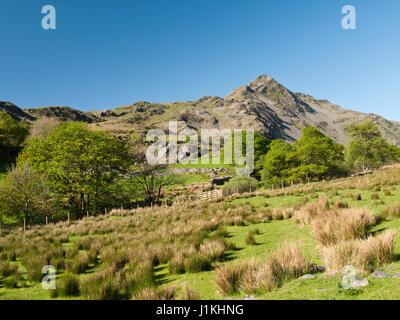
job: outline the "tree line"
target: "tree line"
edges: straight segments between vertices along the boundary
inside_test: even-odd
[[[90,130],[87,124],[76,122],[57,123],[55,126],[54,121],[43,124],[33,124],[30,137],[26,131],[26,139],[21,145],[21,149],[4,180],[0,188],[0,218],[4,221],[8,221],[32,223],[45,223],[46,217],[54,221],[64,219],[68,213],[74,218],[78,219],[86,216],[100,213],[116,207],[131,207],[141,201],[145,203],[155,203],[160,201],[162,188],[177,182],[174,177],[165,174],[167,167],[163,165],[148,165],[143,157],[144,144],[140,138],[124,138],[116,137],[107,132]]]
[[[68,214],[77,220],[88,215],[99,214],[113,208],[123,206],[127,208],[135,206],[140,202],[147,204],[161,202],[162,190],[168,186],[179,184],[178,178],[167,173],[167,165],[150,165],[146,162],[145,151],[147,146],[142,136],[116,137],[107,132],[91,130],[86,123],[68,122],[59,123],[52,119],[44,119],[34,122],[30,127],[20,124],[9,116],[0,112],[0,144],[1,156],[12,164],[0,187],[0,222],[15,223],[43,223],[48,220],[55,221],[65,219]],[[351,140],[346,148],[312,127],[304,128],[302,137],[292,145],[279,139],[271,141],[255,133],[255,170],[253,175],[266,187],[276,187],[294,183],[314,181],[332,177],[344,176],[353,171],[374,169],[383,164],[398,161],[400,157],[399,148],[388,144],[382,137],[378,128],[371,122],[351,125],[348,130]]]
[[[292,145],[279,139],[271,141],[268,151],[257,159],[255,175],[261,179],[261,183],[266,187],[273,187],[305,182],[315,181],[328,178],[345,176],[352,172],[361,171],[366,172],[388,163],[398,162],[400,158],[400,148],[389,144],[385,141],[376,125],[369,120],[359,124],[351,124],[346,131],[351,139],[347,147],[335,142],[313,127],[307,127],[302,130],[302,137]]]

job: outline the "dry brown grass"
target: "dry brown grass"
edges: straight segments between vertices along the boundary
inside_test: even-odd
[[[297,223],[301,226],[303,226],[311,223],[312,220],[316,217],[322,214],[327,210],[329,209],[329,203],[328,199],[321,197],[323,198],[320,198],[316,201],[307,203],[302,207],[299,209],[295,211],[293,215],[296,222]]]
[[[344,266],[351,265],[361,272],[369,272],[382,265],[390,261],[393,255],[393,247],[395,236],[395,231],[391,229],[382,234],[375,237],[371,237],[362,240],[358,239],[356,240],[342,241],[333,246],[322,248],[322,257],[324,264],[328,271],[340,272]]]
[[[352,209],[332,210],[322,212],[312,220],[311,224],[312,234],[322,246],[327,246],[335,244],[339,241],[344,241],[359,238],[366,236],[367,232],[375,223],[375,219],[371,212],[365,209],[351,208]]]
[[[150,288],[146,288],[144,289],[140,292],[133,296],[132,300],[174,300],[175,298],[176,293],[177,289],[174,287],[168,287],[158,288],[152,287]]]
[[[248,293],[261,293],[271,291],[280,286],[285,282],[298,277],[304,274],[308,271],[310,265],[310,261],[302,251],[301,244],[297,242],[284,244],[275,251],[271,253],[263,260],[249,259],[241,262],[237,262],[221,266],[215,271],[215,279],[219,289],[222,294],[231,294],[240,291]]]

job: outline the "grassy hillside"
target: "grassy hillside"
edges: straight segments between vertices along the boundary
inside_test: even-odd
[[[355,290],[346,290],[340,287],[342,276],[340,272],[333,272],[331,264],[322,253],[327,247],[321,245],[315,225],[319,218],[325,217],[323,221],[325,225],[330,223],[329,216],[343,214],[345,220],[339,229],[344,228],[359,216],[373,218],[355,239],[367,249],[390,229],[400,231],[400,169],[391,169],[364,176],[295,186],[284,189],[263,191],[210,201],[190,202],[180,205],[126,211],[114,210],[107,215],[73,222],[69,225],[65,222],[45,227],[34,227],[23,235],[19,229],[0,239],[0,299],[124,299],[169,298],[234,299],[249,296],[258,299],[397,299],[400,295],[400,286],[397,277],[400,272],[400,242],[395,240],[394,245],[377,260],[372,253],[364,270],[358,268],[358,275],[369,279],[369,285]],[[244,265],[254,258],[262,264],[268,262],[285,242],[299,242],[308,262],[325,266],[326,271],[313,273],[313,279],[296,279],[302,274],[309,273],[308,267],[291,276],[287,275],[274,284],[274,288],[250,291],[241,289],[230,293],[222,292],[221,279],[231,267]],[[77,296],[67,296],[62,288],[57,296],[54,292],[42,289],[40,284],[42,264],[49,263],[57,267],[58,287],[63,288],[67,274],[74,274],[81,289]],[[387,272],[392,278],[375,279],[370,273],[376,269]],[[309,224],[303,219],[311,217],[312,207],[317,213]],[[353,241],[351,237],[336,243],[347,243]],[[339,230],[335,229],[329,235],[331,239]],[[339,209],[347,206],[354,209]]]

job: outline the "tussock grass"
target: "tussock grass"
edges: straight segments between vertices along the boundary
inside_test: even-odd
[[[340,272],[344,266],[351,265],[361,272],[371,272],[376,268],[390,261],[393,257],[393,247],[395,235],[395,230],[389,230],[382,234],[372,238],[372,236],[362,240],[361,239],[345,241],[341,241],[335,245],[328,247],[322,248],[322,257],[324,264],[328,271]]]
[[[146,288],[144,289],[140,292],[133,296],[133,300],[174,300],[177,290],[175,287],[171,287],[157,288],[153,287],[151,288]]]
[[[326,246],[333,245],[340,241],[352,240],[353,239],[365,237],[368,231],[375,223],[375,219],[371,212],[365,209],[359,209],[351,208],[353,209],[332,210],[320,213],[319,215],[312,220],[311,225],[312,233],[321,246]]]
[[[275,251],[271,253],[263,260],[250,259],[240,262],[225,265],[218,268],[215,273],[215,281],[221,293],[226,295],[240,291],[248,293],[261,293],[271,291],[280,286],[285,282],[291,280],[300,276],[307,272],[310,266],[310,262],[306,255],[302,252],[301,244],[297,242],[286,243],[281,246]]]

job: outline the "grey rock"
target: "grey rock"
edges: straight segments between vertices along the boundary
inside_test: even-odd
[[[358,288],[367,286],[369,283],[368,279],[364,278],[363,279],[361,278],[356,277],[354,281],[353,279],[352,286],[355,290],[356,289]]]
[[[314,279],[315,277],[315,276],[311,274],[308,274],[304,275],[298,278],[299,279]]]
[[[247,296],[242,298],[234,299],[237,300],[261,300],[253,295],[249,295]]]
[[[383,271],[375,270],[371,275],[372,278],[392,278],[392,276],[391,275],[384,272]]]
[[[400,278],[400,273],[396,272],[394,272],[393,277],[396,278]]]

